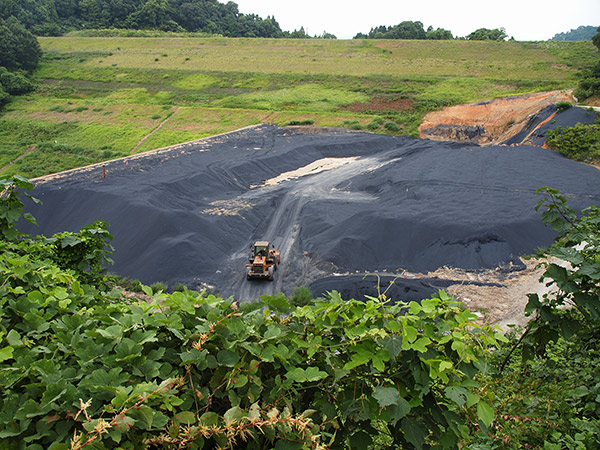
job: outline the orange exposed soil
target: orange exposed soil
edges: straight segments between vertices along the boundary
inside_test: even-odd
[[[563,101],[573,102],[573,98],[570,92],[560,91],[551,91],[497,99],[489,101],[447,107],[442,110],[427,114],[419,128],[421,138],[437,140],[449,140],[467,141],[482,144],[493,144],[503,142],[521,131],[526,125],[531,115],[535,114],[547,106]]]

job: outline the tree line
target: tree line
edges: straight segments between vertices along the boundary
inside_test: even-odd
[[[36,38],[14,17],[9,17],[5,20],[0,17],[0,108],[10,101],[11,96],[16,95],[21,95],[29,92],[34,89],[33,83],[29,80],[28,75],[36,68],[42,53],[40,46]]]
[[[550,40],[555,41],[587,41],[591,40],[597,32],[597,27],[593,26],[581,26],[576,29],[572,29],[568,32],[558,33],[553,36]]]
[[[297,38],[311,38],[303,27],[293,31],[283,31],[274,16],[268,16],[264,19],[255,14],[244,14],[240,12],[237,4],[232,1],[222,3],[216,0],[46,0],[42,1],[30,0],[0,0],[0,18],[5,20],[13,16],[36,36],[58,36],[74,30],[115,28],[120,29],[140,29],[176,32],[199,32],[230,37]],[[421,21],[404,21],[396,25],[374,27],[367,34],[358,33],[354,39],[455,39],[450,30],[429,27],[426,31]],[[504,29],[487,30],[483,28],[471,33],[466,39],[504,40],[507,36]],[[313,37],[335,39],[335,35],[325,32]]]
[[[16,18],[29,30],[36,35],[43,36],[61,35],[72,30],[109,28],[128,29],[150,29],[177,32],[202,32],[232,37],[310,37],[302,30],[291,32],[284,32],[273,16],[263,19],[257,15],[240,13],[237,4],[233,2],[221,3],[216,0],[48,0],[41,2],[33,0],[0,0],[0,17],[6,18],[12,16]]]
[[[426,31],[422,22],[418,21],[404,21],[399,24],[387,27],[383,25],[372,28],[367,34],[359,33],[353,39],[412,39],[423,40],[427,39],[436,40],[451,40],[455,38],[451,31],[441,28],[434,29],[431,25]],[[456,39],[504,41],[508,36],[504,28],[495,29],[479,28],[465,37],[461,38],[456,37]]]

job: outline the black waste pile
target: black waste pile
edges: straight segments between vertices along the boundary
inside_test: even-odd
[[[537,146],[543,146],[546,140],[546,133],[550,130],[559,127],[572,127],[577,124],[590,125],[596,122],[597,116],[597,112],[589,109],[577,107],[571,107],[565,110],[558,111],[556,105],[551,105],[546,107],[536,114],[531,116],[523,130],[503,143],[510,145],[527,143]]]
[[[543,225],[535,208],[539,198],[535,189],[547,185],[558,189],[569,198],[570,205],[575,211],[600,202],[600,170],[568,160],[549,150],[533,147],[492,146],[484,147],[346,131],[307,134],[266,125],[105,164],[104,168],[97,166],[38,181],[33,194],[44,202],[42,206],[29,205],[40,226],[26,231],[47,236],[62,230],[76,230],[98,219],[109,222],[116,250],[110,271],[145,282],[185,283],[192,288],[210,284],[216,292],[244,301],[281,291],[291,295],[295,286],[310,285],[317,294],[334,288],[356,298],[367,291],[356,280],[371,272],[424,272],[445,266],[473,269],[502,267],[511,271],[523,267],[518,257],[550,244],[555,235]],[[254,282],[244,279],[249,245],[255,240],[270,240],[283,255],[274,281]],[[436,282],[418,283],[408,281],[409,291],[416,290],[425,297],[443,286]]]

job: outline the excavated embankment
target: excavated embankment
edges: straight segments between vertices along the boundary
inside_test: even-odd
[[[75,230],[95,220],[109,221],[115,247],[113,272],[146,282],[183,282],[193,287],[208,284],[220,293],[245,301],[281,291],[291,295],[295,286],[310,285],[316,294],[335,289],[356,297],[368,292],[374,293],[375,277],[363,278],[365,273],[376,271],[387,279],[404,271],[425,273],[446,266],[475,270],[499,268],[506,273],[524,267],[519,257],[551,242],[555,234],[542,224],[535,207],[539,199],[535,189],[547,185],[562,190],[575,210],[600,202],[600,170],[568,160],[549,150],[530,146],[479,146],[337,130],[307,134],[265,125],[106,163],[106,179],[99,165],[37,180],[34,194],[44,205],[27,205],[41,226],[24,230],[47,235],[64,230]],[[274,282],[247,282],[243,273],[250,241],[270,239],[282,253],[282,262]],[[409,273],[396,282],[393,293],[396,299],[425,297],[449,284],[445,280],[420,278],[414,281]]]
[[[565,114],[559,114],[555,105],[560,102],[575,102],[570,92],[560,91],[551,91],[496,99],[487,101],[449,107],[427,114],[419,128],[421,138],[437,140],[467,142],[483,145],[498,144],[511,144],[544,145],[544,132],[549,128],[557,126],[556,120],[562,120],[565,126],[579,122],[592,124],[596,116],[580,108],[573,108]]]

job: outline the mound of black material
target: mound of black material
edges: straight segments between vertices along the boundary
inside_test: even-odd
[[[571,107],[558,113],[556,105],[550,105],[543,109],[538,113],[530,117],[529,121],[523,130],[503,143],[509,145],[520,144],[526,141],[532,145],[543,146],[546,140],[546,133],[550,130],[559,127],[572,127],[579,123],[586,125],[592,124],[596,121],[597,115],[595,111],[579,107]]]
[[[419,301],[425,298],[429,298],[440,290],[445,289],[457,282],[431,278],[423,279],[405,279],[382,275],[378,278],[372,275],[365,276],[349,275],[322,278],[310,284],[309,288],[315,297],[321,297],[334,290],[339,292],[344,299],[362,299],[366,296],[377,297],[379,293],[385,294],[386,298],[391,301],[402,301],[407,303],[411,301]]]
[[[271,126],[262,126],[105,164],[106,179],[100,166],[82,169],[37,182],[33,194],[44,202],[43,206],[28,205],[41,227],[23,231],[48,235],[63,230],[75,231],[96,219],[110,222],[116,250],[112,272],[144,281],[182,282],[192,287],[206,282],[217,291],[244,301],[280,291],[290,294],[295,286],[308,285],[336,273],[377,270],[392,273],[401,268],[411,271],[429,271],[445,265],[471,269],[498,267],[519,268],[518,256],[531,253],[538,247],[550,244],[555,234],[544,226],[534,208],[539,199],[535,189],[548,184],[568,195],[571,207],[577,210],[600,202],[600,171],[541,148],[497,146],[482,147],[354,132],[334,131],[317,134],[302,134]],[[274,282],[246,282],[243,269],[251,241],[269,239],[282,253],[282,262]],[[267,184],[263,182],[306,166],[320,160],[310,175],[291,174],[285,179]],[[351,279],[336,278],[341,292]]]

